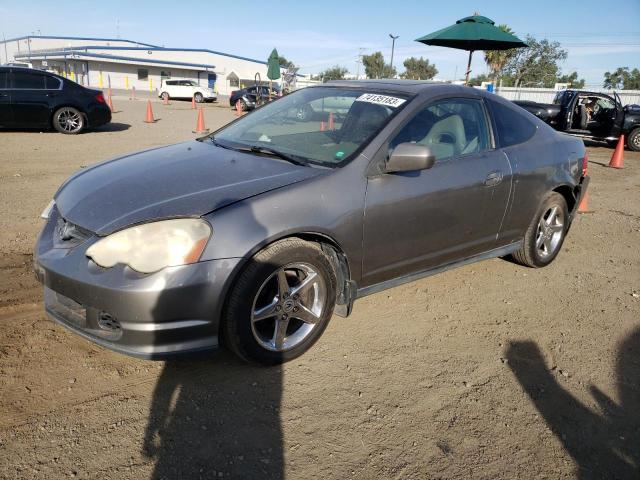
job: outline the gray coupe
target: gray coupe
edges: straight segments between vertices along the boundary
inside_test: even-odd
[[[319,339],[333,314],[348,316],[357,298],[457,266],[484,259],[508,256],[529,267],[545,267],[557,256],[588,183],[586,151],[581,140],[558,133],[531,114],[493,94],[467,87],[416,81],[379,80],[333,82],[297,91],[277,100],[200,139],[132,154],[80,171],[63,184],[42,216],[47,220],[36,246],[35,269],[44,286],[46,311],[56,321],[92,341],[123,353],[149,358],[208,349],[223,343],[244,359],[265,364],[281,363],[301,355]]]

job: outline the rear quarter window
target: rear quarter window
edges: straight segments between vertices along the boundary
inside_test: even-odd
[[[536,133],[537,127],[534,122],[527,118],[527,113],[524,109],[521,114],[515,108],[511,108],[494,101],[489,101],[496,126],[498,142],[501,147],[506,147],[526,142]]]
[[[46,75],[45,80],[46,89],[60,89],[62,84],[62,81],[56,77],[51,76],[47,76]]]

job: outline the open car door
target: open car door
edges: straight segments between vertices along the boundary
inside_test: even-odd
[[[612,126],[611,131],[609,136],[614,137],[619,137],[622,131],[624,120],[625,111],[618,93],[614,91],[614,95],[616,107],[615,117]]]

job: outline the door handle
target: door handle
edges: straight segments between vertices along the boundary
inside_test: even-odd
[[[492,172],[488,174],[484,182],[485,186],[494,186],[499,184],[502,180],[503,176],[502,172],[495,171],[497,172]]]

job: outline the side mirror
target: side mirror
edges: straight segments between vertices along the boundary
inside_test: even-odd
[[[435,164],[436,156],[428,146],[412,143],[401,143],[395,147],[386,164],[385,169],[386,173],[417,171],[431,168]]]

